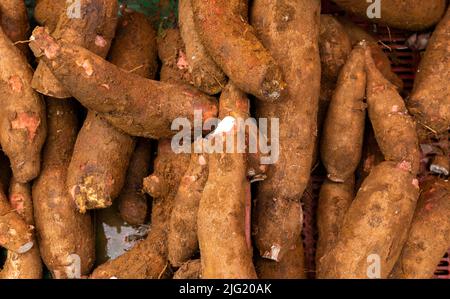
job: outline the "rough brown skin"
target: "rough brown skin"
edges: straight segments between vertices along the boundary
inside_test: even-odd
[[[190,87],[154,81],[139,76],[125,71],[104,60],[100,57],[82,48],[63,42],[57,42],[40,27],[33,31],[34,40],[30,44],[33,52],[50,66],[53,73],[70,92],[76,98],[87,108],[101,113],[106,120],[117,128],[131,135],[158,139],[175,135],[175,131],[170,130],[172,121],[179,117],[185,117],[192,121],[194,114],[194,110],[202,110],[204,120],[217,115],[217,104],[214,98],[209,97]]]
[[[21,254],[26,253],[36,245],[33,238],[33,227],[27,224],[24,220],[14,209],[10,204],[4,192],[0,190],[0,246],[14,253]]]
[[[82,128],[79,132],[67,173],[67,189],[71,197],[76,204],[79,211],[83,213],[91,209],[97,209],[109,207],[113,201],[119,194],[124,184],[129,162],[134,149],[135,143],[133,138],[127,134],[121,132],[114,128],[95,112],[90,111],[87,116]]]
[[[248,210],[247,203],[250,198],[250,183],[247,179],[246,153],[238,153],[235,143],[234,153],[227,153],[224,148],[223,153],[213,153],[209,155],[209,169],[208,178],[202,194],[198,211],[197,224],[197,229],[202,265],[202,277],[208,279],[242,279],[257,278],[252,259],[252,250],[248,240],[246,219]],[[230,81],[222,92],[220,99],[220,111],[219,116],[222,120],[228,116],[245,119],[249,117],[249,101],[244,93]],[[228,135],[222,135],[224,139],[236,137],[238,128],[235,124]],[[217,136],[212,138],[216,142],[221,139]]]
[[[428,279],[432,278],[437,266],[447,250],[450,246],[450,187],[450,182],[434,177],[429,177],[422,188],[422,191],[411,226],[408,238],[406,242],[401,255],[391,275],[392,278],[411,279]]]
[[[248,6],[248,0],[218,0],[214,1],[192,0],[194,15],[195,26],[204,46],[213,59],[230,79],[244,92],[252,94],[261,100],[271,102],[281,99],[285,85],[282,72],[269,51],[265,48],[257,37],[254,28],[247,23]]]
[[[200,279],[202,278],[201,273],[202,272],[201,267],[201,260],[199,259],[195,259],[197,260],[192,260],[188,261],[181,266],[175,273],[173,277],[173,279]]]
[[[55,39],[64,41],[70,44],[82,47],[104,58],[107,54],[114,36],[118,19],[118,2],[114,0],[79,0],[80,4],[81,17],[73,17],[68,13],[73,2],[67,2],[65,5],[66,12],[61,13],[56,27],[52,34]],[[52,68],[48,66],[48,62],[40,61],[33,77],[32,85],[34,89],[43,94],[49,96],[62,99],[71,97],[70,91],[66,89],[64,85],[59,82],[52,72]]]
[[[365,178],[369,175],[373,168],[385,160],[384,156],[380,149],[376,139],[373,129],[370,125],[366,129],[364,139],[364,143],[361,161],[359,166],[356,172],[357,181],[355,186],[356,186],[355,190],[358,190]]]
[[[444,133],[450,129],[450,88],[448,83],[450,76],[450,55],[449,51],[450,43],[450,7],[446,14],[433,33],[424,56],[420,64],[416,75],[413,92],[408,103],[409,110],[415,117],[419,123],[419,127],[425,126],[426,130],[436,134]]]
[[[200,202],[205,185],[208,178],[208,155],[192,153],[189,167],[182,179],[175,198],[173,210],[170,217],[168,241],[169,259],[170,263],[175,267],[180,267],[183,263],[188,261],[195,253],[198,249],[197,226],[197,215]]]
[[[42,265],[39,250],[33,234],[33,242],[35,245],[30,250],[25,253],[21,254],[9,251],[2,271],[0,271],[0,279],[40,279],[42,276]],[[28,225],[34,225],[33,208],[31,193],[31,189],[29,184],[22,184],[12,179],[10,186],[9,196],[9,200],[11,204],[11,208],[17,212]]]
[[[338,239],[338,234],[344,218],[355,196],[355,190],[354,188],[355,180],[353,176],[343,183],[337,183],[327,180],[322,185],[319,196],[319,200],[317,214],[318,240],[316,250],[316,268],[320,269],[327,266],[321,264],[321,258],[331,249]]]
[[[101,115],[97,115],[94,111],[90,111],[84,124],[78,135],[67,176],[67,185],[69,192],[82,213],[89,209],[105,208],[110,206],[114,199],[118,197],[121,190],[124,185],[129,162],[135,146],[135,141],[131,136],[118,130],[106,121]],[[118,27],[117,34],[110,52],[110,62],[124,70],[146,78],[155,78],[157,66],[156,41],[156,34],[150,23],[144,15],[130,11],[125,11]]]
[[[274,261],[264,258],[258,257],[255,263],[256,270],[258,275],[258,278],[263,279],[306,279],[306,275],[304,265],[304,249],[301,240],[290,249],[286,252],[284,258],[279,262]]]
[[[329,180],[336,182],[344,182],[352,177],[360,162],[363,144],[363,139],[365,126],[366,106],[364,102],[366,91],[367,78],[365,68],[365,51],[363,47],[357,45],[351,53],[346,63],[340,73],[335,92],[329,106],[323,128],[321,139],[321,159],[327,171]]]
[[[367,260],[371,255],[376,254],[380,257],[380,278],[387,278],[399,256],[407,237],[409,226],[411,222],[419,192],[418,180],[405,167],[404,163],[383,162],[372,170],[360,189],[344,218],[336,244],[319,260],[322,265],[317,274],[318,278],[367,278],[372,262]]]
[[[180,0],[178,6],[178,19],[181,35],[185,45],[187,61],[189,65],[189,70],[192,76],[194,86],[206,93],[212,95],[219,93],[227,83],[227,79],[225,75],[216,63],[212,59],[206,51],[195,28],[193,9],[191,4],[192,0]]]
[[[321,15],[320,20],[320,25],[319,46],[322,74],[322,81],[329,80],[332,82],[336,82],[341,69],[345,64],[352,50],[352,44],[350,38],[341,24],[331,15]]]
[[[10,40],[14,43],[19,42],[23,42],[28,40],[28,36],[30,28],[28,18],[28,14],[26,6],[24,0],[4,0],[0,2],[0,25]],[[15,46],[20,49],[27,58],[30,53],[29,49],[26,43],[19,43]]]
[[[113,277],[127,279],[140,279],[159,278],[164,277],[168,267],[167,252],[167,237],[170,215],[172,210],[173,202],[175,196],[180,182],[189,164],[189,155],[183,154],[175,154],[171,148],[170,139],[159,140],[158,151],[158,155],[155,161],[154,173],[144,180],[144,190],[153,197],[151,228],[149,233],[146,239],[136,245],[129,251],[117,258],[99,266],[92,274],[90,278],[109,278]]]
[[[254,226],[255,241],[261,256],[274,260],[280,261],[287,250],[291,248],[300,238],[302,223],[302,212],[300,200],[309,180],[317,134],[317,116],[320,87],[320,62],[318,42],[319,38],[320,6],[320,1],[314,0],[299,1],[295,0],[274,1],[270,0],[254,1],[251,13],[251,21],[264,45],[269,49],[276,60],[282,68],[287,84],[287,96],[278,104],[257,102],[257,117],[268,118],[279,118],[279,160],[270,166],[267,172],[267,179],[259,184],[255,211]]]
[[[171,28],[163,31],[158,36],[157,42],[158,46],[158,55],[162,63],[160,73],[160,80],[164,82],[168,82],[182,84],[189,84],[193,81],[191,73],[189,71],[189,65],[188,65],[185,47],[181,37],[179,29]]]
[[[77,133],[77,118],[73,100],[61,101],[57,99],[47,98],[49,133],[43,153],[43,165],[41,174],[35,182],[32,190],[37,233],[42,259],[54,278],[73,278],[88,274],[95,260],[95,254],[94,233],[90,215],[88,214],[83,215],[78,212],[75,204],[71,199],[67,191],[65,182],[67,171],[75,142]],[[77,269],[77,255],[80,260],[80,269]]]
[[[148,210],[147,203],[147,197],[142,190],[143,185],[142,184],[144,178],[148,176],[151,164],[152,148],[150,141],[146,139],[138,139],[136,145],[135,149],[131,157],[124,185],[117,200],[119,204],[119,212],[123,220],[132,225],[139,225],[144,223],[146,219]]]
[[[353,47],[364,40],[366,44],[371,50],[372,56],[375,62],[376,67],[378,68],[385,78],[387,78],[390,82],[396,86],[400,92],[403,88],[403,81],[398,75],[393,72],[390,59],[385,53],[382,46],[378,44],[378,42],[373,35],[367,32],[362,28],[347,19],[343,17],[337,17],[337,18],[350,38]]]
[[[44,26],[48,28],[49,32],[53,32],[57,25],[59,18],[61,14],[66,12],[66,0],[36,0],[36,4],[34,8],[34,12],[33,15],[38,24]]]
[[[46,128],[45,105],[41,97],[31,88],[32,70],[22,53],[15,47],[7,37],[4,32],[0,29],[0,78],[0,104],[2,108],[0,111],[0,143],[3,151],[9,157],[13,174],[17,181],[25,183],[33,179],[39,174],[40,168],[40,153],[46,137]]]
[[[367,10],[371,3],[359,0],[332,0],[347,11],[373,22],[384,24],[396,28],[414,31],[419,31],[430,27],[437,23],[445,12],[446,4],[446,0],[429,0],[425,1],[421,0],[411,0],[407,1],[401,0],[397,0],[381,1],[381,18],[376,18],[370,19],[367,14]]]
[[[380,72],[376,67],[371,55],[370,47],[366,47],[366,53],[367,89],[366,93],[367,97],[368,113],[380,148],[384,155],[386,160],[390,161],[407,163],[410,170],[415,176],[418,172],[420,167],[420,153],[418,137],[415,129],[416,125],[413,119],[409,114],[403,99],[398,93],[394,85],[389,82]]]

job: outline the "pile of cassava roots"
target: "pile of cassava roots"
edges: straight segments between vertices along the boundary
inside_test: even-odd
[[[446,0],[384,0],[378,8],[363,0],[332,0],[342,13],[323,15],[321,7],[330,0],[179,0],[176,26],[156,26],[148,16],[116,0],[37,0],[34,7],[26,7],[24,0],[0,0],[0,278],[32,278],[206,279],[307,278],[313,270],[316,278],[431,278],[450,245],[449,131],[450,127],[450,9]],[[402,31],[410,37],[402,49],[421,56],[412,88],[407,88],[395,68],[394,50],[385,45],[371,29],[380,27]],[[313,177],[321,177],[314,216],[316,242],[305,244],[305,212],[303,198]],[[314,247],[313,269],[306,269],[305,245]],[[355,19],[370,25],[364,29]],[[371,10],[380,12],[374,19]]]

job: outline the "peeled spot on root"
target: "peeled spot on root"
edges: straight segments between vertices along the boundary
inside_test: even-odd
[[[188,62],[187,61],[186,54],[182,51],[180,49],[179,53],[179,57],[177,61],[177,67],[181,70],[187,69],[189,66]]]
[[[11,200],[11,205],[15,211],[16,210],[19,214],[23,215],[24,205],[24,197],[20,194],[15,194],[11,197],[10,202]]]
[[[15,92],[19,93],[23,91],[22,90],[23,86],[22,81],[20,77],[16,75],[14,75],[9,78],[9,81],[8,81],[12,91]]]
[[[271,250],[264,253],[263,258],[270,259],[278,262],[278,256],[281,249],[279,245],[275,244],[271,246]]]
[[[403,161],[401,162],[397,165],[397,169],[398,168],[402,170],[410,172],[412,171],[412,167],[411,162],[407,161]]]
[[[87,76],[92,76],[93,72],[94,72],[93,67],[90,61],[86,59],[82,61],[76,61],[76,64],[84,69],[85,72]]]
[[[11,120],[11,125],[12,129],[16,130],[21,129],[26,129],[28,133],[28,137],[30,142],[32,142],[36,136],[37,130],[40,124],[40,118],[34,115],[35,114],[30,114],[26,112],[22,112],[17,114],[16,118],[12,121]]]
[[[198,161],[201,166],[205,166],[207,163],[207,162],[204,156],[202,155],[200,155]]]
[[[102,87],[108,90],[110,89],[110,86],[107,84],[101,84],[101,88]]]
[[[107,44],[107,42],[105,38],[100,35],[97,35],[95,38],[95,45],[99,47],[104,48]]]
[[[412,180],[412,185],[418,189],[420,189],[418,178],[417,180],[416,178]]]
[[[33,35],[30,38],[31,41],[30,46],[35,55],[40,56],[44,51],[44,55],[49,59],[54,59],[60,50],[60,47],[44,28],[45,27],[38,27],[33,31]]]

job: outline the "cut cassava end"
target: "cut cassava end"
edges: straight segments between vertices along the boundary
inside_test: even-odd
[[[367,96],[368,113],[380,148],[384,155],[386,160],[404,164],[414,175],[418,174],[420,166],[420,154],[419,143],[416,131],[416,124],[406,108],[404,100],[399,94],[394,85],[387,80],[376,67],[372,57],[370,47],[366,47],[365,56],[366,56],[367,88],[366,92]]]
[[[362,46],[357,46],[351,53],[346,63],[340,73],[335,92],[330,103],[324,124],[321,138],[321,159],[327,171],[329,180],[336,182],[344,182],[352,177],[360,162],[363,144],[363,140],[365,125],[366,107],[365,101],[366,87],[365,50]]]
[[[194,20],[194,15],[191,2],[193,0],[180,0],[178,6],[179,22],[180,32],[186,48],[186,59],[189,66],[188,67],[193,79],[193,85],[195,86],[205,93],[212,95],[219,93],[227,83],[227,79],[225,75],[209,55],[204,47],[196,30]]]
[[[373,22],[384,24],[396,28],[414,31],[418,31],[426,29],[437,23],[441,18],[445,11],[446,5],[446,0],[429,0],[425,1],[421,0],[411,0],[407,1],[401,0],[379,1],[372,3],[367,1],[355,0],[332,0],[347,11]],[[378,8],[380,15],[371,16],[371,14],[378,10],[373,8],[378,4],[381,6]]]
[[[65,3],[65,12],[61,13],[56,26],[55,30],[51,32],[53,37],[58,40],[63,40],[67,43],[85,48],[102,57],[106,57],[110,47],[114,36],[118,19],[118,2],[115,0],[78,0],[79,10],[74,8],[74,3],[68,2]],[[33,78],[32,85],[34,89],[45,95],[62,99],[71,97],[71,94],[52,72],[52,68],[44,61],[40,61]]]
[[[36,56],[42,56],[41,59],[51,66],[53,73],[70,92],[76,98],[86,107],[102,114],[105,119],[114,126],[131,135],[157,139],[174,136],[175,132],[171,130],[172,120],[185,117],[192,122],[195,110],[202,110],[204,121],[217,115],[217,105],[216,100],[188,86],[158,82],[140,77],[117,67],[85,49],[62,42],[56,42],[41,26],[33,31],[33,41],[29,44]]]
[[[24,56],[12,43],[1,28],[0,29],[0,68],[0,101],[2,108],[0,111],[0,142],[2,149],[11,162],[11,166],[15,179],[23,184],[33,179],[39,174],[41,161],[40,153],[46,137],[46,128],[45,105],[40,95],[31,88],[32,70],[28,64]]]
[[[404,167],[404,163],[384,162],[375,167],[363,183],[344,218],[335,244],[325,254],[320,261],[322,267],[318,269],[318,278],[345,278],[387,278],[400,255],[403,246],[406,241],[409,228],[414,212],[419,193],[418,181],[410,171]]]
[[[89,214],[80,215],[74,202],[68,193],[66,187],[66,175],[78,131],[78,124],[75,106],[72,100],[61,101],[57,99],[47,98],[47,113],[49,128],[49,135],[43,153],[43,164],[41,173],[33,185],[33,202],[37,233],[42,259],[54,278],[78,278],[89,273],[94,263],[95,257],[95,245],[93,225]]]
[[[67,177],[67,185],[69,192],[75,201],[79,209],[83,213],[88,209],[108,208],[118,196],[125,182],[126,174],[135,145],[134,138],[109,124],[104,118],[93,111],[89,111],[87,118],[78,135]],[[154,78],[156,74],[157,57],[156,50],[156,34],[150,23],[144,15],[127,10],[121,18],[116,36],[109,57],[111,63],[124,70],[145,78]]]
[[[254,95],[261,100],[272,102],[281,99],[285,85],[281,71],[271,54],[261,43],[255,35],[254,28],[247,23],[248,1],[232,0],[220,0],[214,1],[192,0],[192,4],[196,29],[207,51],[230,79],[243,91]]]
[[[429,279],[433,277],[436,267],[450,245],[450,183],[436,177],[428,177],[422,187],[422,191],[411,226],[408,238],[406,242],[401,255],[391,275],[392,278],[401,279]]]
[[[282,102],[276,103],[256,102],[256,117],[267,118],[271,123],[279,119],[279,141],[273,135],[269,142],[275,146],[279,143],[279,150],[273,147],[274,153],[279,152],[279,157],[268,166],[267,177],[264,181],[259,182],[253,224],[253,231],[256,245],[262,257],[278,261],[282,259],[284,254],[300,239],[302,224],[302,210],[300,199],[309,181],[317,135],[317,117],[320,88],[320,64],[319,47],[320,1],[314,0],[290,0],[286,1],[261,0],[254,1],[251,11],[251,22],[257,31],[257,35],[272,54],[281,68],[287,84],[286,95]]]
[[[450,88],[449,84],[450,76],[450,7],[445,16],[438,25],[433,33],[424,56],[419,66],[414,83],[414,88],[408,103],[408,109],[415,117],[419,123],[418,127],[427,132],[427,135],[434,135],[447,132],[450,128]],[[422,140],[427,136],[421,136]]]

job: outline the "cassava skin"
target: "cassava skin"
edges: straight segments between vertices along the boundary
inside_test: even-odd
[[[13,208],[10,204],[3,190],[0,190],[0,246],[14,253],[21,254],[28,252],[32,247],[36,246],[33,237],[33,227],[28,225],[24,220]]]
[[[76,278],[80,275],[85,275],[89,273],[95,259],[95,245],[93,225],[89,214],[82,215],[78,212],[75,204],[67,192],[65,181],[68,167],[77,135],[77,118],[73,100],[61,101],[57,99],[47,98],[49,133],[43,153],[43,164],[41,174],[34,183],[32,192],[37,233],[42,259],[54,278]],[[80,269],[78,269],[78,257],[80,262]]]
[[[49,65],[53,73],[75,98],[87,108],[99,112],[110,123],[117,128],[131,135],[159,139],[165,137],[172,137],[176,132],[170,129],[173,120],[181,116],[193,121],[194,110],[203,110],[203,119],[208,119],[217,115],[217,104],[214,98],[207,96],[191,87],[160,82],[147,79],[123,70],[85,49],[63,42],[57,42],[40,27],[33,31],[34,40],[29,44],[34,53]]]
[[[306,275],[304,265],[304,247],[300,239],[293,247],[286,252],[282,260],[278,262],[264,258],[258,257],[255,263],[256,270],[258,275],[258,278],[263,279],[306,279]]]
[[[65,12],[61,13],[55,29],[52,33],[53,37],[58,40],[63,40],[67,43],[85,48],[103,58],[106,57],[116,30],[118,10],[118,2],[115,0],[78,0],[80,4],[80,17],[75,16],[71,16],[69,12],[75,12],[70,9],[74,4],[70,2],[66,2],[65,7]],[[35,90],[45,95],[63,99],[71,97],[70,92],[58,80],[53,74],[46,61],[40,61],[33,77],[32,85]]]
[[[367,278],[372,264],[367,259],[372,255],[378,255],[380,259],[380,278],[387,278],[399,256],[406,239],[418,197],[419,193],[418,181],[402,163],[384,162],[373,169],[362,185],[344,218],[336,243],[325,254],[320,261],[322,267],[318,269],[318,278],[357,278],[362,279]]]
[[[183,263],[188,261],[198,250],[197,225],[197,215],[200,202],[202,195],[208,176],[208,155],[192,153],[189,167],[182,179],[175,198],[173,210],[170,218],[169,229],[168,242],[169,260],[173,266],[180,267]]]
[[[185,154],[176,154],[172,151],[170,139],[159,140],[158,149],[158,155],[155,161],[154,173],[144,180],[144,189],[153,199],[151,226],[150,231],[146,239],[137,244],[129,251],[117,258],[109,261],[99,266],[90,277],[98,279],[115,277],[121,279],[153,279],[165,277],[165,274],[168,267],[167,252],[167,236],[169,224],[169,219],[171,214],[174,198],[183,175],[186,171],[190,160],[189,155]]]
[[[33,15],[38,24],[44,26],[48,28],[49,32],[53,32],[55,29],[61,14],[66,12],[66,0],[36,0],[36,4],[34,8],[34,13]]]
[[[320,20],[320,25],[319,46],[322,74],[322,81],[329,80],[332,82],[336,82],[341,69],[345,64],[352,50],[352,44],[350,38],[341,24],[331,15],[321,15]]]
[[[213,1],[191,0],[194,14],[195,27],[206,49],[213,59],[236,85],[240,89],[255,96],[261,100],[272,102],[279,100],[285,85],[281,71],[271,54],[262,44],[255,34],[255,30],[247,23],[248,5],[248,0],[219,0]]]
[[[366,1],[358,0],[332,0],[347,11],[373,22],[384,24],[396,28],[414,31],[419,31],[430,27],[437,23],[445,12],[446,2],[445,0],[429,0],[425,1],[421,0],[411,0],[407,1],[401,0],[385,0],[381,1],[381,18],[369,18],[367,14],[368,7],[372,4]]]
[[[201,260],[199,259],[195,259],[197,260],[192,260],[188,261],[181,266],[175,273],[173,277],[173,279],[201,279]]]
[[[357,182],[356,180],[355,190],[358,190],[365,178],[369,175],[373,168],[382,162],[385,161],[384,156],[380,149],[376,139],[373,129],[369,123],[365,131],[363,151],[361,161],[359,166],[356,172]]]
[[[337,18],[350,38],[353,47],[362,41],[365,41],[367,46],[371,49],[372,56],[374,60],[376,66],[380,71],[386,79],[396,86],[400,92],[403,88],[403,81],[398,75],[393,72],[391,62],[388,56],[383,50],[382,46],[378,44],[378,42],[373,35],[367,32],[362,28],[343,17],[337,17]]]
[[[202,277],[206,279],[256,279],[256,274],[252,259],[252,249],[247,234],[248,208],[247,203],[250,199],[250,183],[247,179],[246,153],[238,153],[235,143],[233,148],[234,152],[228,154],[224,147],[222,153],[213,153],[209,155],[209,168],[208,179],[204,188],[200,202],[197,220],[198,227],[197,229],[202,267]],[[219,118],[223,120],[227,116],[244,119],[249,118],[249,101],[244,93],[230,81],[222,92],[220,99]],[[224,142],[228,138],[236,138],[238,129],[236,123],[227,135],[222,135]],[[217,141],[219,137],[212,137]]]
[[[450,186],[449,181],[431,177],[424,184],[422,191],[411,226],[408,238],[406,242],[401,255],[391,275],[392,278],[411,279],[428,279],[432,278],[437,266],[447,250],[450,246]]]
[[[251,21],[263,43],[269,50],[282,68],[287,84],[287,94],[281,103],[268,103],[258,102],[256,116],[260,118],[279,118],[279,160],[269,166],[267,173],[267,179],[258,184],[257,197],[253,225],[256,245],[262,257],[280,261],[286,251],[294,245],[300,238],[302,223],[302,211],[300,200],[309,180],[317,134],[317,117],[320,86],[320,62],[318,42],[319,37],[320,1],[316,0],[307,0],[303,1],[293,0],[284,1],[264,0],[258,0],[253,3],[251,14]]]
[[[189,66],[187,60],[185,47],[178,28],[170,28],[165,30],[160,34],[159,34],[157,39],[158,49],[158,55],[162,63],[160,73],[160,81],[181,84],[189,84],[193,82],[192,75],[189,71]]]
[[[416,131],[416,125],[413,119],[409,114],[403,99],[398,93],[394,85],[389,82],[380,72],[376,67],[371,55],[370,47],[366,47],[365,56],[366,56],[367,88],[366,92],[368,108],[368,112],[379,146],[387,161],[403,162],[408,164],[411,172],[415,175],[418,173],[420,166],[420,154],[419,143]]]
[[[100,115],[91,110],[88,114],[85,122],[78,135],[67,176],[67,185],[69,192],[75,201],[79,210],[83,213],[88,209],[108,208],[118,196],[124,185],[129,162],[135,146],[134,138],[112,126]],[[156,41],[156,34],[151,25],[144,15],[130,11],[125,11],[118,27],[117,34],[110,52],[110,62],[124,70],[145,78],[155,78],[157,66]]]
[[[143,179],[149,175],[150,165],[151,167],[152,147],[150,141],[142,138],[137,140],[135,149],[131,157],[124,185],[117,200],[119,203],[119,212],[123,220],[132,225],[143,225],[146,219],[148,210],[147,201],[147,197],[142,190],[143,186]]]
[[[450,88],[449,84],[450,76],[450,7],[446,14],[433,33],[424,56],[419,66],[414,83],[414,88],[408,104],[409,111],[413,114],[419,123],[419,127],[426,126],[438,134],[446,132],[450,129]]]
[[[191,3],[192,0],[180,0],[178,7],[178,16],[180,31],[186,50],[186,58],[189,65],[189,70],[192,76],[194,86],[206,93],[212,95],[219,93],[226,84],[227,79],[225,75],[222,71],[212,59],[206,51],[195,28],[194,15]]]
[[[354,198],[354,184],[355,180],[353,176],[343,183],[337,183],[327,180],[322,185],[319,196],[319,200],[317,214],[317,218],[318,238],[316,250],[316,265],[317,269],[321,269],[324,265],[321,264],[321,259],[332,247],[338,239],[338,234],[344,218]]]
[[[24,0],[2,0],[0,3],[0,25],[8,37],[13,43],[21,41],[27,41],[30,27],[29,25],[27,9]],[[20,49],[22,53],[27,57],[30,52],[28,46],[24,43],[20,43],[15,46]]]
[[[2,108],[0,110],[0,142],[2,149],[10,160],[13,173],[16,180],[22,183],[26,183],[33,179],[39,174],[40,168],[40,153],[46,137],[47,128],[46,128],[45,105],[40,95],[31,88],[32,70],[22,53],[15,47],[0,28],[0,72],[0,103]]]
[[[21,254],[9,251],[3,269],[0,273],[0,279],[40,279],[42,276],[42,265],[39,250],[33,234],[33,242],[35,245],[30,250],[25,253]],[[29,184],[22,184],[13,179],[12,179],[9,192],[9,199],[12,207],[23,219],[29,226],[34,226],[33,206],[31,194],[31,189]]]
[[[105,208],[110,206],[115,198],[119,195],[125,181],[126,172],[135,144],[134,139],[130,136],[114,128],[100,116],[90,110],[80,132],[79,132],[67,173],[67,189],[71,197],[76,204],[79,211],[84,214],[87,210]]]
[[[363,47],[357,45],[351,53],[349,58],[340,73],[336,89],[329,106],[323,128],[321,139],[321,159],[327,171],[329,180],[336,182],[343,182],[352,177],[360,162],[363,144],[363,140],[365,125],[366,105],[364,101],[366,90],[365,51]]]

